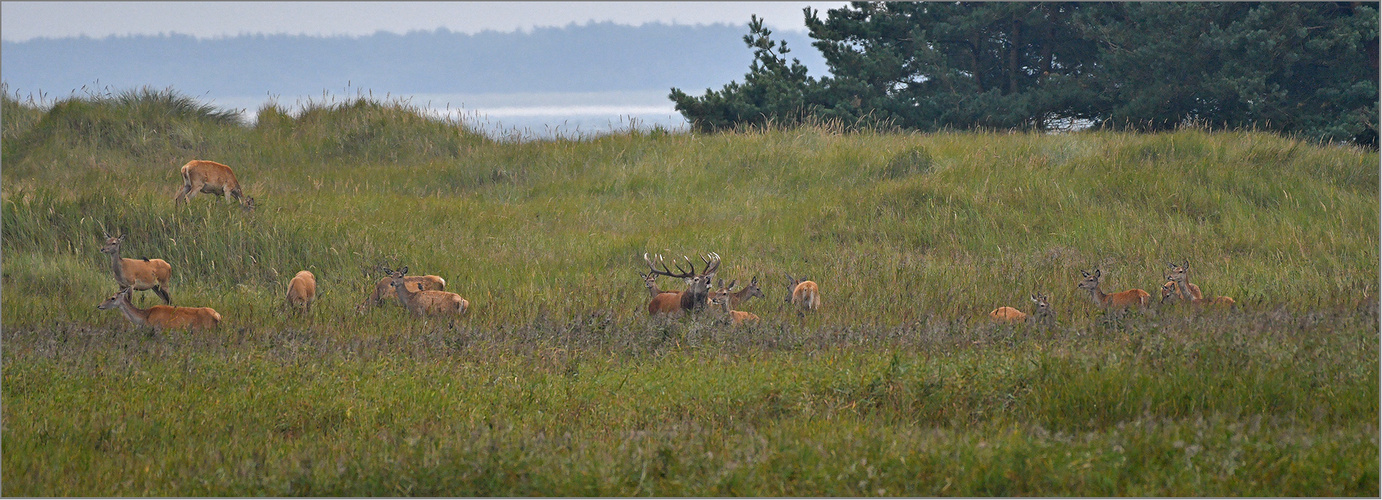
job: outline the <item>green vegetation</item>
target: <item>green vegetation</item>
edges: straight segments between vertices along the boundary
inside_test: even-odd
[[[708,135],[634,132],[576,141],[495,142],[398,102],[359,99],[313,105],[301,114],[267,106],[248,127],[173,93],[144,92],[73,99],[43,110],[5,97],[0,205],[3,258],[3,446],[0,469],[4,495],[1251,495],[1378,496],[1378,154],[1351,147],[1322,146],[1262,133],[1211,133],[1189,129],[1157,134],[842,133],[829,125]],[[765,280],[766,297],[739,306],[764,318],[760,325],[735,329],[705,318],[648,319],[641,254],[693,255],[711,250],[724,257],[721,278]],[[100,248],[102,233],[126,233],[125,254],[162,258],[172,264],[174,304],[215,307],[226,319],[216,332],[151,332],[94,306],[116,291]],[[1109,292],[1137,286],[1155,294],[1168,261],[1188,258],[1204,292],[1238,298],[1234,311],[1167,309],[1105,315],[1075,288],[1080,269],[1103,268]],[[381,263],[445,277],[448,289],[471,300],[472,314],[454,323],[410,317],[397,305],[354,311],[373,286]],[[252,212],[204,195],[175,208],[179,166],[196,157],[230,164],[260,208]],[[1049,293],[1059,321],[1052,330],[990,324],[984,315],[999,304],[1030,310],[1029,294]],[[783,303],[785,271],[820,282],[825,308],[802,321]],[[319,295],[314,312],[296,317],[282,304],[286,283],[301,268],[317,274]]]
[[[824,13],[805,8],[804,22],[832,74],[818,79],[806,76],[806,68],[795,59],[788,63],[786,41],[774,42],[760,20],[753,17],[744,40],[755,55],[742,85],[733,82],[697,98],[673,87],[669,96],[692,125],[702,131],[818,119],[866,127],[890,126],[923,131],[950,129],[1043,130],[1067,128],[1074,119],[1117,130],[1171,131],[1192,122],[1219,129],[1259,129],[1322,141],[1350,142],[1376,149],[1378,129],[1378,15],[1377,4],[1240,2],[856,2]]]

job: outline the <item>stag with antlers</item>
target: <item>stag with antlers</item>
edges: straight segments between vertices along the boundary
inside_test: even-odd
[[[714,274],[720,265],[720,257],[714,252],[701,257],[706,266],[700,273],[696,272],[694,264],[689,258],[683,256],[691,270],[684,269],[680,263],[673,261],[678,272],[672,272],[660,254],[656,256],[656,262],[662,266],[660,271],[654,264],[654,260],[645,253],[643,257],[650,270],[650,275],[661,275],[685,280],[688,285],[686,291],[662,293],[653,297],[648,306],[650,313],[669,313],[681,311],[698,311],[706,307]]]

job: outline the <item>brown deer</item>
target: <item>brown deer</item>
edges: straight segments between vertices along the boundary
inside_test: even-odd
[[[397,297],[393,290],[392,277],[386,276],[377,281],[372,294],[365,298],[356,308],[357,312],[362,311],[372,306],[379,305],[389,297]],[[431,275],[423,275],[421,276],[406,276],[404,280],[409,290],[417,292],[424,291],[444,291],[445,285],[445,280],[439,276]]]
[[[286,297],[286,301],[289,307],[298,310],[305,311],[309,310],[311,305],[315,298],[316,286],[315,276],[309,271],[304,270],[297,273],[291,280],[289,284]]]
[[[255,206],[253,198],[244,197],[239,183],[230,167],[217,162],[201,160],[191,160],[180,168],[183,179],[183,185],[180,191],[175,196],[175,204],[187,201],[195,194],[202,193],[223,196],[229,201],[232,197],[247,210],[253,210]]]
[[[1100,288],[1101,270],[1097,269],[1093,274],[1080,270],[1084,278],[1077,284],[1078,288],[1088,290],[1095,304],[1106,309],[1125,309],[1132,306],[1144,308],[1148,305],[1150,296],[1146,291],[1139,289],[1130,289],[1114,294],[1105,294]]]
[[[1188,259],[1186,259],[1183,265],[1169,263],[1170,273],[1165,277],[1169,280],[1176,283],[1185,282],[1185,287],[1177,286],[1178,298],[1184,298],[1188,296],[1192,299],[1202,299],[1203,297],[1200,287],[1188,281]]]
[[[398,298],[405,308],[416,316],[429,315],[462,315],[468,310],[469,302],[457,294],[449,292],[432,290],[416,291],[409,290],[405,275],[409,268],[405,266],[397,271],[383,270],[391,277],[391,283]]]
[[[1010,323],[1030,321],[1040,324],[1046,325],[1054,322],[1055,314],[1049,303],[1049,297],[1042,294],[1037,294],[1030,297],[1035,305],[1035,309],[1031,316],[1015,308],[1007,306],[996,308],[989,313],[990,318],[996,321]]]
[[[131,287],[135,290],[152,290],[167,304],[171,304],[171,299],[167,290],[171,274],[171,266],[165,261],[161,259],[138,259],[121,258],[120,253],[124,235],[112,238],[107,236],[106,242],[100,251],[111,257],[111,266],[118,284],[122,287]]]
[[[814,311],[819,310],[821,303],[821,299],[817,283],[803,278],[795,278],[787,273],[788,285],[787,284],[788,292],[785,298],[785,302],[793,304],[798,307],[798,314],[801,315],[806,311]]]
[[[724,317],[730,320],[734,326],[738,326],[745,322],[757,322],[761,319],[755,314],[743,311],[732,310],[730,304],[731,298],[731,294],[721,294],[712,297],[709,299],[712,305],[724,314]]]
[[[98,309],[103,310],[118,308],[125,317],[137,326],[150,326],[156,329],[208,329],[217,327],[222,318],[214,309],[207,307],[176,307],[164,305],[155,305],[147,309],[136,308],[131,302],[132,287],[123,286],[118,293],[98,305]]]
[[[666,292],[655,295],[649,303],[648,308],[650,314],[686,311],[697,312],[706,307],[710,293],[710,287],[720,263],[719,255],[713,252],[706,256],[701,257],[707,266],[699,273],[696,272],[694,263],[684,256],[691,270],[683,269],[680,263],[674,262],[679,271],[675,273],[670,271],[661,255],[656,256],[657,260],[662,266],[662,270],[658,270],[645,252],[644,259],[650,270],[650,275],[661,275],[685,280],[689,286],[686,290],[679,292]]]
[[[645,287],[649,294],[649,299],[653,298],[662,293],[680,293],[672,290],[662,290],[656,283],[657,274],[646,274],[640,272],[640,275],[643,279],[645,283]]]
[[[759,286],[756,274],[749,284],[737,291],[731,292],[737,280],[731,281],[728,286],[724,286],[722,281],[716,285],[719,289],[712,295],[723,295],[729,298],[728,306],[731,308],[737,307],[740,303],[754,297],[767,299]]]
[[[1232,297],[1224,296],[1210,297],[1206,298],[1202,295],[1199,287],[1189,282],[1188,277],[1189,264],[1187,258],[1183,265],[1170,264],[1171,271],[1166,277],[1169,281],[1162,288],[1162,303],[1173,298],[1172,303],[1185,302],[1197,306],[1213,306],[1232,307],[1237,303]],[[1172,289],[1167,291],[1168,286]]]

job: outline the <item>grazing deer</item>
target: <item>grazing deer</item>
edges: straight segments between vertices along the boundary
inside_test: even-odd
[[[722,282],[717,285],[719,289],[714,295],[720,295],[727,296],[729,300],[728,305],[731,308],[737,307],[741,303],[753,297],[766,298],[759,286],[756,274],[749,284],[734,293],[730,291],[738,281],[730,281],[729,286],[723,286]]]
[[[670,270],[660,254],[655,257],[662,266],[662,270],[658,270],[645,252],[644,259],[650,270],[650,275],[661,275],[686,280],[689,288],[680,292],[666,292],[655,295],[649,303],[648,308],[650,314],[689,311],[695,312],[705,308],[710,294],[710,287],[720,263],[719,255],[713,252],[706,256],[701,257],[707,266],[699,273],[696,272],[694,264],[689,258],[683,257],[691,268],[689,271],[682,268],[681,264],[674,262],[679,271],[675,273]]]
[[[819,309],[821,305],[821,300],[818,286],[815,282],[801,278],[794,278],[789,274],[787,274],[788,284],[788,292],[785,298],[785,302],[798,306],[798,314],[801,315],[806,311],[815,311]]]
[[[253,198],[244,197],[239,183],[230,167],[217,162],[201,160],[192,160],[181,167],[181,173],[184,182],[182,187],[175,197],[175,204],[187,201],[195,194],[202,193],[223,196],[229,201],[232,197],[248,210],[253,210],[255,206]]]
[[[171,299],[167,290],[171,274],[171,266],[165,261],[161,259],[132,259],[120,257],[121,247],[125,235],[112,238],[107,235],[106,244],[99,250],[111,257],[111,266],[118,284],[122,287],[131,287],[135,290],[152,290],[167,304],[171,304]]]
[[[1031,321],[1040,324],[1046,325],[1054,322],[1055,314],[1049,303],[1049,297],[1042,294],[1037,294],[1030,297],[1035,305],[1034,314],[1028,315],[1013,307],[1003,306],[992,310],[988,315],[995,321],[1009,323]]]
[[[1102,308],[1123,309],[1133,306],[1144,308],[1148,305],[1150,296],[1146,291],[1139,289],[1130,289],[1114,294],[1105,294],[1100,288],[1101,270],[1097,269],[1093,274],[1080,270],[1084,277],[1082,281],[1077,284],[1078,288],[1088,290],[1094,303]]]
[[[316,286],[316,281],[314,275],[309,271],[304,270],[297,273],[291,280],[289,284],[286,297],[286,301],[289,307],[295,309],[306,312],[310,307],[315,298]]]
[[[757,322],[761,319],[755,314],[743,311],[732,310],[730,304],[731,299],[729,294],[721,294],[710,298],[711,305],[723,312],[725,318],[729,319],[735,327],[746,321],[753,322]]]
[[[392,278],[385,276],[377,282],[372,294],[367,297],[356,308],[357,312],[362,311],[372,306],[379,305],[389,297],[397,297],[393,291]],[[443,291],[445,287],[445,280],[439,276],[431,275],[409,276],[404,278],[407,287],[412,291],[418,292],[423,291]]]
[[[150,326],[156,329],[208,329],[217,327],[222,318],[214,309],[207,307],[176,307],[164,305],[155,305],[147,309],[136,308],[131,302],[132,287],[122,286],[119,292],[98,305],[99,310],[118,308],[125,317],[137,326]]]
[[[384,270],[391,278],[391,283],[398,298],[405,308],[417,316],[428,315],[462,315],[468,310],[469,302],[457,294],[449,292],[432,290],[416,291],[409,290],[405,276],[408,268],[405,266],[397,271]]]

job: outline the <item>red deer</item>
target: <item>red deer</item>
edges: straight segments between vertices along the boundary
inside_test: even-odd
[[[1084,277],[1082,281],[1077,284],[1078,288],[1088,290],[1094,303],[1100,307],[1115,309],[1125,309],[1132,306],[1144,308],[1148,305],[1150,296],[1146,291],[1139,289],[1130,289],[1114,294],[1105,294],[1100,288],[1101,270],[1097,269],[1093,274],[1080,270]]]
[[[1028,315],[1013,307],[1003,306],[992,310],[988,315],[994,320],[1000,322],[1018,322],[1031,321],[1041,324],[1047,324],[1054,322],[1055,314],[1049,303],[1049,298],[1045,295],[1038,294],[1030,296],[1035,305],[1034,314]]]
[[[674,262],[679,271],[674,273],[668,268],[662,256],[658,254],[657,259],[664,269],[658,270],[645,252],[644,261],[649,267],[651,275],[660,275],[687,280],[688,288],[681,292],[659,293],[649,302],[648,309],[650,314],[689,311],[695,312],[705,308],[710,294],[710,285],[720,264],[720,257],[713,252],[706,256],[701,257],[707,266],[698,274],[694,265],[688,258],[683,257],[692,268],[688,271],[682,268],[681,264]]]
[[[738,281],[731,281],[727,287],[721,282],[715,295],[723,295],[729,298],[728,306],[732,308],[736,307],[741,303],[753,297],[766,298],[759,286],[758,281],[755,275],[749,284],[734,293],[730,291]]]
[[[175,204],[189,200],[191,196],[201,193],[223,196],[229,201],[232,197],[250,211],[255,207],[253,198],[244,197],[239,183],[230,167],[217,162],[201,160],[192,160],[181,167],[181,174],[183,178],[183,186],[175,197]]]
[[[384,270],[391,278],[391,283],[398,298],[404,307],[416,316],[431,315],[462,315],[468,310],[469,302],[457,294],[449,292],[431,290],[415,291],[409,290],[405,276],[408,268],[405,266],[397,271]]]
[[[744,321],[757,322],[761,319],[755,314],[743,311],[732,310],[729,304],[731,299],[729,294],[721,294],[710,298],[711,304],[722,312],[726,318],[730,320],[734,326],[740,326]]]
[[[171,304],[171,299],[167,290],[171,274],[171,266],[165,261],[161,259],[132,259],[120,257],[121,247],[125,235],[112,238],[107,236],[106,243],[99,251],[111,256],[111,266],[118,284],[122,287],[131,287],[135,290],[152,290],[167,304]]]
[[[369,307],[382,304],[389,297],[397,297],[393,290],[391,277],[385,276],[376,283],[373,293],[357,306],[356,311],[363,311]],[[409,290],[417,292],[424,291],[443,291],[445,287],[445,280],[439,276],[431,275],[407,276],[404,280]]]
[[[801,315],[806,311],[815,311],[819,309],[821,305],[821,299],[817,283],[803,278],[794,278],[789,274],[787,274],[788,284],[788,293],[784,301],[798,306],[798,314]]]
[[[645,274],[640,272],[640,275],[643,279],[645,283],[645,287],[649,294],[649,299],[653,298],[662,293],[680,293],[672,290],[662,290],[656,283],[657,274]]]
[[[1162,301],[1165,302],[1169,298],[1174,298],[1173,303],[1182,301],[1198,306],[1215,306],[1232,307],[1237,303],[1232,297],[1224,296],[1211,297],[1207,298],[1202,295],[1199,287],[1189,282],[1188,277],[1188,258],[1183,265],[1170,264],[1171,272],[1167,277],[1168,281],[1162,288]],[[1170,285],[1171,291],[1167,290]],[[1186,297],[1190,297],[1187,302]]]
[[[133,289],[127,286],[121,288],[119,292],[99,305],[97,309],[104,310],[118,308],[124,316],[137,326],[150,326],[156,329],[208,329],[217,327],[222,318],[214,309],[207,307],[176,307],[164,305],[156,305],[146,309],[137,308],[129,301]]]
[[[298,310],[307,311],[310,307],[315,298],[316,286],[316,281],[314,275],[309,271],[304,270],[297,273],[291,280],[289,284],[286,297],[286,301],[290,308]]]
[[[1183,298],[1188,295],[1193,299],[1202,299],[1203,297],[1200,287],[1188,281],[1188,259],[1186,259],[1183,266],[1172,263],[1168,264],[1171,271],[1166,278],[1171,281],[1178,283],[1185,280],[1185,286],[1188,290],[1188,294],[1185,290],[1178,290],[1178,298]]]

